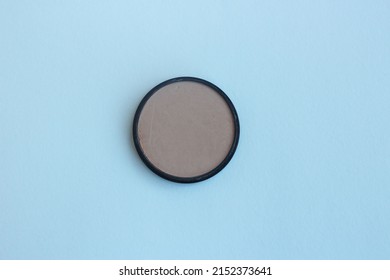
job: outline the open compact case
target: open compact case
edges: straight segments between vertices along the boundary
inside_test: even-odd
[[[239,119],[233,104],[226,94],[220,88],[205,80],[192,77],[178,77],[160,83],[148,92],[139,105],[134,118],[133,127],[133,138],[136,149],[143,162],[156,174],[166,179],[181,183],[192,183],[205,180],[217,174],[227,165],[235,153],[239,139]]]

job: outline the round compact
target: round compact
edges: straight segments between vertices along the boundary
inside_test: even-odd
[[[142,100],[136,112],[133,125],[133,137],[136,150],[145,164],[156,174],[171,181],[183,183],[194,183],[210,178],[223,169],[231,159],[237,147],[239,138],[239,120],[233,104],[224,92],[212,83],[198,78],[190,77],[180,77],[165,81],[152,89]]]

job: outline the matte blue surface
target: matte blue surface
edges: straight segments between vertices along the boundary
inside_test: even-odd
[[[2,1],[0,8],[0,259],[390,259],[390,1],[64,1]],[[240,145],[231,163],[218,175],[202,183],[184,186],[161,179],[148,170],[140,160],[131,142],[131,121],[139,102],[149,89],[166,79],[183,75],[197,76],[209,80],[222,88],[234,102],[240,117],[242,130]]]

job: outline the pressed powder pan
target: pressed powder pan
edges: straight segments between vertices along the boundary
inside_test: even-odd
[[[155,173],[164,178],[175,182],[186,183],[198,182],[212,177],[224,168],[232,157],[237,147],[239,136],[239,120],[233,104],[224,92],[216,86],[209,82],[198,78],[188,77],[180,77],[165,81],[152,89],[142,100],[136,112],[133,125],[133,139],[138,153],[146,165]]]

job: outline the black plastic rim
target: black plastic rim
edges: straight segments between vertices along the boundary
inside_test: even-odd
[[[152,88],[145,96],[140,103],[136,111],[133,122],[133,139],[135,147],[140,157],[147,167],[153,171],[156,174],[165,179],[179,183],[196,183],[208,179],[221,171],[231,160],[237,148],[239,140],[240,128],[238,116],[233,104],[227,95],[219,88],[215,85],[203,79],[192,77],[177,77],[165,81]],[[234,123],[234,130],[235,128],[233,143],[225,159],[216,167],[207,173],[193,177],[179,177],[164,172],[153,165],[146,156],[143,151],[140,144],[138,134],[138,124],[143,108],[151,96],[163,87],[176,82],[182,82],[187,81],[200,83],[209,87],[216,91],[225,101],[229,107],[233,117]]]

